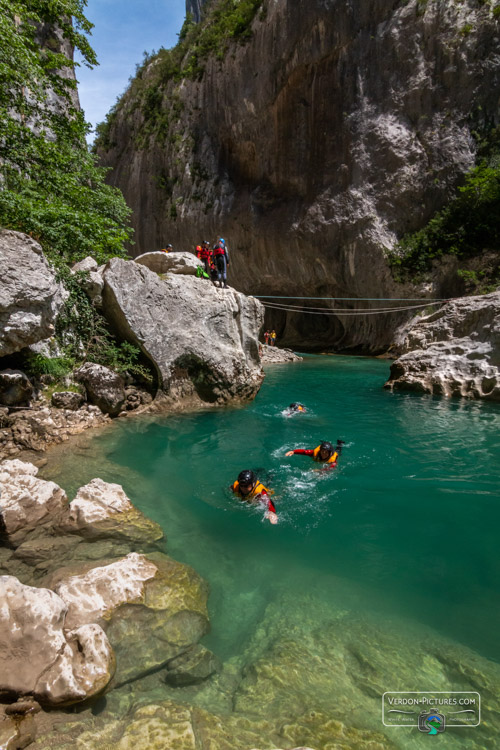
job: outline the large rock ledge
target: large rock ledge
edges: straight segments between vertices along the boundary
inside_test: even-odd
[[[56,319],[68,293],[57,279],[40,246],[28,236],[17,232],[0,230],[0,401],[0,459],[12,457],[24,450],[39,451],[109,419],[148,409],[176,411],[250,400],[256,395],[264,377],[260,361],[258,335],[263,322],[264,308],[258,300],[228,289],[216,289],[209,280],[195,277],[199,262],[195,255],[185,252],[147,253],[133,261],[114,258],[100,268],[90,256],[73,267],[73,272],[83,272],[78,283],[105,320],[100,322],[116,334],[117,344],[129,342],[140,349],[144,355],[140,364],[157,377],[148,378],[144,372],[131,366],[122,376],[104,365],[92,362],[92,354],[81,349],[80,355],[90,358],[74,372],[63,376],[51,374],[50,361],[64,357],[66,350],[59,337],[54,337]],[[74,333],[69,329],[64,331],[70,341]]]
[[[457,396],[495,401],[500,401],[500,290],[489,295],[461,298],[451,301],[431,315],[417,317],[399,331],[395,341],[395,348],[402,355],[391,365],[391,372],[386,387],[395,390],[408,390],[448,396]]]
[[[0,463],[0,525],[2,541],[0,548],[0,698],[5,703],[29,696],[48,708],[83,701],[117,685],[136,679],[153,670],[163,669],[173,685],[192,684],[207,678],[217,667],[216,659],[197,642],[209,629],[206,605],[209,587],[192,569],[167,557],[158,545],[163,536],[162,529],[133,506],[120,486],[95,479],[79,490],[72,504],[56,483],[38,479],[36,466],[15,460]],[[11,730],[0,718],[0,745],[3,731]]]
[[[0,357],[10,354],[52,335],[56,317],[63,299],[62,290],[42,251],[41,246],[29,236],[18,232],[0,229],[0,265],[2,269],[2,281],[0,287]]]
[[[139,347],[156,369],[160,391],[174,402],[196,401],[207,404],[223,404],[230,401],[244,401],[253,398],[259,389],[263,379],[258,346],[258,334],[263,322],[264,307],[254,298],[229,290],[216,289],[210,281],[187,275],[171,274],[162,279],[143,264],[114,258],[108,264],[104,273],[103,303],[106,316],[120,338],[127,340]]]
[[[261,344],[261,360],[262,364],[281,364],[302,361],[302,357],[294,353],[291,349],[285,348],[280,348],[276,346],[270,346],[265,344]]]

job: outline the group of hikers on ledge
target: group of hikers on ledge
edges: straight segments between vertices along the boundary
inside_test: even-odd
[[[230,487],[231,491],[241,500],[254,505],[262,505],[265,509],[265,518],[273,524],[278,524],[278,518],[275,506],[271,498],[275,491],[264,486],[254,471],[247,469],[240,472],[237,479]],[[322,441],[315,449],[300,449],[290,450],[285,453],[286,457],[298,454],[310,456],[315,462],[323,464],[322,468],[328,470],[336,467],[338,458],[341,453],[344,441],[338,439],[335,447],[329,441]],[[291,403],[287,411],[289,416],[295,413],[306,412],[306,408],[303,404]]]
[[[196,246],[196,256],[201,260],[204,265],[205,274],[211,279],[213,284],[216,286],[218,280],[220,288],[228,288],[227,281],[227,268],[229,264],[229,260],[228,249],[224,239],[220,238],[211,248],[209,241],[204,241],[199,245]]]
[[[229,258],[228,249],[224,239],[220,237],[211,247],[209,241],[204,241],[200,244],[196,246],[195,253],[197,257],[203,264],[205,277],[211,279],[212,283],[216,286],[218,281],[220,288],[228,288],[227,281],[227,268],[229,264]],[[167,253],[173,250],[172,244],[168,244],[162,251]]]

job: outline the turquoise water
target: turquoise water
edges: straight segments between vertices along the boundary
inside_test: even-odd
[[[71,492],[95,476],[121,483],[134,503],[165,528],[170,555],[191,565],[211,583],[210,613],[213,630],[206,643],[225,660],[238,654],[251,637],[270,601],[308,591],[338,609],[339,603],[362,612],[377,613],[379,617],[402,616],[431,627],[490,658],[500,660],[497,624],[500,616],[498,544],[498,523],[500,519],[500,409],[492,405],[408,394],[393,394],[382,389],[389,367],[387,362],[360,357],[307,357],[303,363],[269,368],[263,388],[254,402],[245,408],[125,421],[91,440],[86,449],[67,455],[50,476]],[[275,527],[264,520],[261,511],[236,501],[227,488],[244,468],[258,469],[261,479],[276,492],[275,501],[280,521]],[[322,439],[347,441],[337,469],[322,473],[307,456],[284,457],[287,448],[315,447]],[[305,402],[309,412],[287,417],[283,411],[292,400]]]

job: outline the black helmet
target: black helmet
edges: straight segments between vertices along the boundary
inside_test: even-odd
[[[290,404],[289,409],[291,409],[295,411],[304,410],[305,408],[303,404],[297,402],[293,402],[295,403]]]
[[[334,447],[333,446],[330,442],[326,441],[322,441],[320,445],[320,451],[328,451],[329,455],[333,455],[334,451]]]
[[[248,486],[252,486],[257,482],[257,478],[254,472],[250,470],[242,470],[238,476],[238,481],[239,485]]]

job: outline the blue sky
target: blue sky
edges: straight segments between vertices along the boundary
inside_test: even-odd
[[[86,16],[95,25],[89,41],[96,52],[100,64],[91,70],[82,65],[76,72],[79,83],[80,102],[87,120],[94,126],[103,119],[120,94],[125,90],[130,76],[134,74],[136,64],[142,61],[144,51],[158,50],[162,46],[168,48],[174,46],[185,16],[186,0],[87,0]]]

